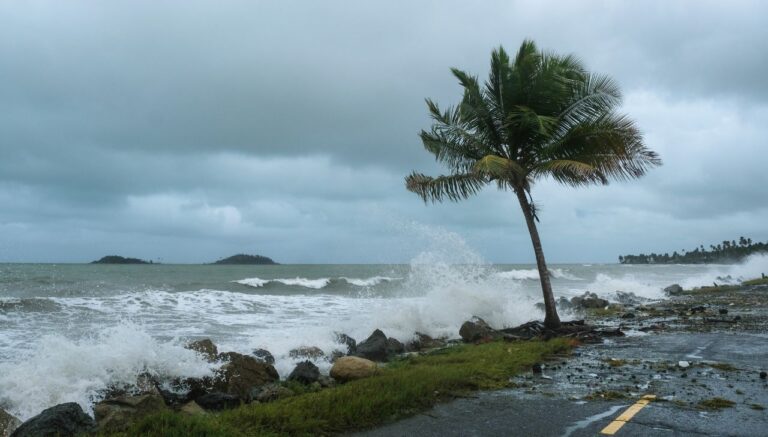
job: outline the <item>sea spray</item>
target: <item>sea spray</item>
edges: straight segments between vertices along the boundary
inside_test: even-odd
[[[105,329],[92,336],[75,340],[59,335],[46,335],[37,340],[28,351],[21,352],[16,362],[0,364],[0,405],[8,406],[11,413],[24,420],[36,415],[43,409],[65,402],[77,402],[87,412],[91,412],[93,403],[99,400],[105,390],[111,386],[135,383],[137,375],[143,372],[165,377],[185,376],[200,377],[212,374],[213,366],[196,353],[184,348],[179,341],[158,341],[136,325],[125,324]]]

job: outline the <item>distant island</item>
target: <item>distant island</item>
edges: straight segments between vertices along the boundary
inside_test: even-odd
[[[109,256],[105,256],[98,260],[91,263],[92,264],[153,264],[153,261],[147,261],[135,258],[128,258],[120,256],[114,255]]]
[[[619,256],[619,262],[622,264],[696,264],[719,263],[732,263],[737,262],[746,257],[753,254],[763,252],[768,252],[768,242],[764,243],[759,242],[753,243],[751,238],[740,237],[739,240],[725,241],[716,245],[710,245],[708,250],[702,245],[692,250],[687,251],[683,250],[681,254],[675,251],[670,255],[669,253],[659,254],[653,253],[649,254],[629,255]]]
[[[258,255],[254,255],[238,254],[230,257],[219,260],[213,263],[217,265],[276,265],[279,264],[275,262],[270,258],[263,256]]]

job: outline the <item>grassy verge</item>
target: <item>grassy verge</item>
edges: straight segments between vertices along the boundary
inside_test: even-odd
[[[429,355],[410,357],[391,363],[376,376],[318,392],[303,394],[266,404],[252,404],[218,414],[192,417],[169,413],[149,417],[132,428],[124,435],[173,436],[239,436],[250,435],[277,436],[326,435],[368,428],[426,409],[439,402],[477,390],[503,388],[509,384],[509,377],[524,370],[549,355],[566,351],[570,348],[565,340],[553,340],[512,343],[497,342],[481,345],[463,345],[445,349]]]
[[[768,285],[768,277],[764,277],[762,278],[758,278],[742,282],[743,285],[753,286],[754,285]]]

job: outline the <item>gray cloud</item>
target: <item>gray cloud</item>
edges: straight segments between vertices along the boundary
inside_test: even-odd
[[[768,7],[760,2],[481,2],[241,2],[50,2],[0,3],[0,169],[0,260],[83,261],[110,251],[172,261],[195,262],[254,248],[287,262],[406,262],[417,250],[411,221],[443,226],[460,234],[492,261],[530,261],[532,257],[521,216],[511,195],[490,190],[465,203],[427,206],[403,189],[402,176],[413,169],[439,172],[415,134],[430,125],[422,99],[429,96],[444,104],[457,101],[461,91],[447,69],[454,65],[484,77],[491,48],[503,43],[511,51],[527,36],[545,48],[578,54],[592,69],[616,76],[626,92],[625,110],[638,120],[650,146],[661,153],[666,165],[639,182],[575,191],[543,181],[534,193],[543,208],[542,229],[549,256],[554,261],[613,260],[618,253],[691,246],[744,234],[766,240],[768,211],[761,202],[768,179],[762,150],[768,139],[768,85],[763,76],[768,66],[767,31],[760,21]]]

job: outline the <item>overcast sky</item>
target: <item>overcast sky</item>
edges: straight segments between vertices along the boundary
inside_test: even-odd
[[[591,70],[612,75],[626,94],[623,111],[633,117],[665,164],[637,181],[574,190],[545,180],[534,186],[534,199],[539,203],[543,244],[550,262],[614,262],[619,254],[678,250],[745,236],[768,241],[768,3],[756,1],[497,1],[145,1],[50,1],[0,1],[0,261],[83,262],[111,253],[169,262],[207,262],[236,253],[259,253],[286,263],[374,263],[407,262],[444,229],[458,234],[490,262],[534,262],[522,215],[512,194],[489,188],[475,198],[458,204],[427,205],[404,188],[403,177],[414,170],[437,174],[440,170],[422,146],[416,133],[430,125],[423,98],[430,97],[445,105],[456,102],[462,91],[448,69],[456,66],[485,78],[492,49],[500,44],[514,52],[524,38],[533,38],[541,48],[578,55]]]

